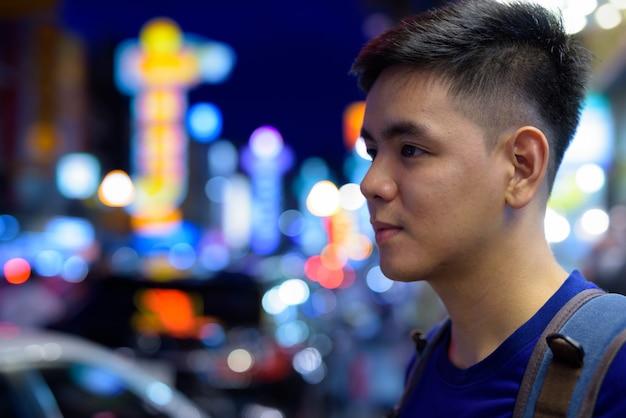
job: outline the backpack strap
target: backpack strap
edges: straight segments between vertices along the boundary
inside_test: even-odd
[[[534,418],[557,418],[566,416],[572,394],[582,370],[584,362],[584,351],[582,347],[578,342],[563,334],[556,333],[547,336],[547,343],[553,356],[548,368],[535,408]]]
[[[568,412],[568,416],[591,417],[600,388],[605,375],[609,368],[612,361],[620,350],[626,340],[626,336],[622,335],[626,329],[626,296],[619,294],[608,293],[591,301],[580,309],[580,313],[578,313],[563,327],[562,332],[577,340],[585,349],[585,364],[577,385],[574,391]]]
[[[593,413],[593,409],[595,405],[600,388],[606,374],[613,360],[622,347],[626,342],[626,328],[614,339],[602,358],[590,382],[589,383],[585,398],[580,409],[578,417],[591,417]]]
[[[409,372],[402,396],[392,411],[387,414],[385,418],[398,418],[408,399],[411,393],[417,384],[432,353],[434,348],[446,333],[450,326],[450,321],[447,317],[446,319],[437,324],[429,340],[426,339],[422,332],[418,331],[414,331],[411,336],[416,345],[416,355],[415,360]]]
[[[563,356],[555,351],[548,350],[548,336],[556,334],[567,339],[580,349],[579,354],[585,356],[581,371],[569,375],[570,396],[565,400],[567,406],[566,411],[562,411],[556,416],[585,417],[592,415],[598,393],[605,374],[611,362],[626,340],[625,330],[626,326],[626,297],[618,294],[610,294],[598,289],[589,289],[582,292],[567,303],[543,332],[534,349],[521,385],[513,417],[529,418],[535,416],[543,416],[535,408],[545,408],[546,403],[552,403],[552,409],[558,402],[556,397],[552,402],[547,396],[538,404],[541,392],[550,370],[556,367],[552,363],[562,361]],[[564,401],[560,400],[562,409]]]
[[[545,376],[547,365],[543,361],[549,347],[547,343],[547,337],[552,334],[557,333],[562,327],[565,322],[584,304],[588,301],[604,293],[604,291],[597,289],[588,289],[581,292],[567,302],[557,313],[546,327],[540,336],[538,341],[533,350],[520,386],[512,418],[531,418],[533,415],[535,402],[539,395],[539,388],[534,383],[543,364],[543,375],[541,375],[541,382]]]

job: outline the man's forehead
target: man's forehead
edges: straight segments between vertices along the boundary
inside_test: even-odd
[[[409,89],[432,89],[434,88],[448,91],[450,87],[450,82],[443,76],[427,70],[415,68],[409,65],[394,65],[383,70],[372,86],[370,92],[378,86],[383,85],[400,90]]]

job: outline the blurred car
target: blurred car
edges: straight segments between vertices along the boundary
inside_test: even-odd
[[[208,415],[164,379],[159,378],[137,362],[110,349],[75,336],[57,332],[37,330],[26,330],[13,326],[0,326],[0,417],[7,418],[209,418]]]

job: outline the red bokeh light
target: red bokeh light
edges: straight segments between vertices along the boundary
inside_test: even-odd
[[[25,282],[30,278],[31,272],[31,267],[29,263],[25,259],[21,258],[14,258],[9,260],[5,263],[3,271],[6,279],[9,283],[14,284],[21,284]]]

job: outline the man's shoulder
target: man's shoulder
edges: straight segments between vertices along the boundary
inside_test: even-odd
[[[520,390],[521,397],[516,404],[516,416],[527,416],[537,407],[541,409],[551,403],[550,408],[570,405],[568,410],[580,412],[584,416],[592,416],[595,404],[602,408],[609,408],[626,406],[626,400],[616,404],[613,387],[608,387],[605,382],[623,377],[626,370],[626,297],[619,294],[609,294],[597,288],[589,288],[573,296],[558,312],[543,332],[532,353]],[[623,382],[618,393],[623,394]],[[553,341],[562,341],[554,346]],[[567,394],[562,388],[569,388]],[[555,392],[554,388],[561,388]]]
[[[626,396],[623,395],[626,393],[626,379],[623,377],[626,376],[626,345],[622,345],[619,351],[611,363],[607,370],[602,383],[600,387],[594,410],[594,416],[604,417],[617,416],[626,416]]]

